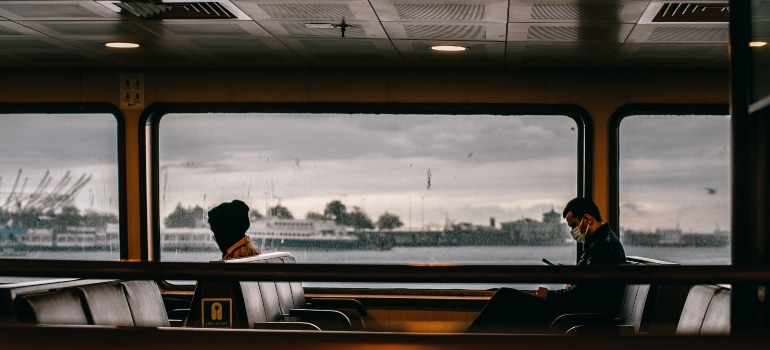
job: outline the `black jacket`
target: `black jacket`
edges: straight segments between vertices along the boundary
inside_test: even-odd
[[[552,290],[548,292],[547,301],[550,306],[561,313],[578,312],[608,312],[615,313],[619,311],[625,286],[617,284],[596,282],[574,284],[564,289],[558,290]],[[584,250],[578,262],[578,266],[593,265],[616,265],[626,263],[625,252],[617,236],[610,228],[608,224],[604,224],[586,239]]]

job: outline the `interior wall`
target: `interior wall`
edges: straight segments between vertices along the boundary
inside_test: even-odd
[[[595,130],[608,131],[610,117],[617,108],[629,103],[729,103],[729,76],[727,70],[555,70],[460,70],[456,69],[410,70],[351,69],[303,70],[277,69],[254,70],[234,69],[69,69],[22,70],[0,70],[0,103],[50,103],[73,102],[81,103],[104,102],[120,107],[120,75],[142,73],[144,78],[144,107],[159,102],[287,102],[478,103],[574,104],[586,110],[592,118]],[[593,197],[602,211],[609,212],[608,132],[597,132],[593,139]],[[128,195],[129,260],[140,259],[139,239],[141,210],[138,195]],[[140,193],[140,163],[144,158],[137,146],[127,148],[126,180],[128,194]],[[125,120],[127,140],[139,140],[145,128],[140,125],[141,109],[121,109]]]

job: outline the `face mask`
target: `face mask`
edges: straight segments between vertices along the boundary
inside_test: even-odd
[[[581,219],[580,223],[573,228],[570,232],[570,233],[575,240],[580,243],[585,243],[585,233],[580,232],[580,226],[582,225],[583,219]]]

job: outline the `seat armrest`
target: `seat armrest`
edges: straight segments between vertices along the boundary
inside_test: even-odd
[[[291,309],[288,316],[295,317],[302,321],[310,322],[316,325],[320,324],[324,325],[320,329],[329,330],[344,330],[348,331],[352,329],[351,323],[348,317],[342,312],[335,310],[302,309]]]
[[[552,323],[550,327],[550,333],[555,334],[564,334],[573,327],[585,325],[616,325],[619,323],[619,319],[607,313],[573,313],[569,314],[564,314],[556,318]]]
[[[324,309],[348,309],[357,310],[358,314],[362,317],[367,315],[366,309],[361,302],[355,299],[345,298],[314,298],[310,300],[309,306],[313,308]]]
[[[592,325],[580,325],[573,327],[566,332],[565,335],[592,336],[623,336],[634,335],[634,329],[633,325],[610,325],[594,324]]]
[[[317,326],[313,324],[305,322],[255,322],[254,325],[254,329],[273,330],[303,330],[320,331],[321,329]]]
[[[167,313],[169,319],[183,319],[187,317],[190,311],[190,309],[172,309],[174,310],[169,310]]]

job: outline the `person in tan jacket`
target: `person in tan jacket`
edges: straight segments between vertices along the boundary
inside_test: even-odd
[[[225,202],[218,205],[211,209],[208,213],[208,223],[214,235],[214,239],[222,252],[222,259],[234,259],[258,255],[262,252],[250,240],[246,233],[250,226],[249,213],[249,207],[242,201],[236,199],[230,202]]]

